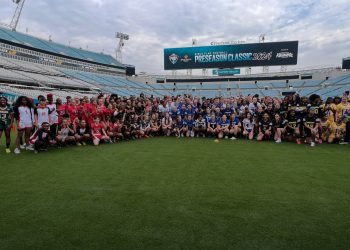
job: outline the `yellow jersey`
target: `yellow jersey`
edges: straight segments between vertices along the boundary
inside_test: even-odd
[[[320,107],[322,111],[322,114],[325,114],[326,118],[327,116],[328,121],[333,122],[335,121],[335,117],[334,115],[337,109],[337,106],[336,105],[332,103],[333,104],[322,104]]]
[[[342,117],[347,110],[350,110],[350,104],[349,102],[345,104],[343,103],[339,103],[341,104],[336,105],[336,110],[337,118]]]
[[[334,136],[340,136],[340,137],[344,135],[345,135],[346,129],[346,124],[344,123],[339,124],[335,123],[333,123],[333,125],[332,123],[330,127],[331,135]]]

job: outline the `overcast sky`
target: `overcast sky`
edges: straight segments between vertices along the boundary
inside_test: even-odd
[[[17,31],[25,32],[28,27],[29,34],[47,39],[51,34],[54,41],[67,44],[71,41],[72,46],[87,48],[99,52],[104,51],[115,56],[116,40],[114,36],[116,31],[121,31],[130,35],[130,41],[126,42],[124,53],[124,63],[136,64],[137,72],[144,71],[150,73],[163,73],[163,48],[172,47],[190,46],[193,37],[198,40],[198,45],[210,45],[210,41],[222,41],[243,40],[249,42],[258,42],[259,34],[266,34],[266,41],[299,40],[299,53],[298,68],[316,66],[340,65],[343,57],[350,56],[350,0],[344,0],[246,0],[242,1],[232,0],[132,0],[26,0],[21,19]],[[0,0],[0,22],[9,23],[16,7],[11,0]]]

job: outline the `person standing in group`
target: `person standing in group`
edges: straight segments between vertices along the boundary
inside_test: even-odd
[[[33,129],[34,123],[34,109],[32,101],[27,97],[25,96],[20,96],[17,100],[14,106],[14,116],[17,122],[17,129],[18,127],[16,142],[16,147],[14,151],[15,154],[19,154],[21,153],[20,149],[33,150],[34,150],[34,148],[30,146],[29,141],[32,129]],[[24,144],[20,145],[22,139],[24,135]]]
[[[45,105],[49,108],[50,116],[50,121],[51,121],[50,125],[50,129],[51,133],[53,133],[56,137],[57,132],[57,128],[59,123],[58,122],[58,114],[56,105],[53,101],[53,95],[51,94],[47,94],[47,105]]]
[[[35,125],[38,130],[44,122],[45,123],[51,124],[51,115],[50,117],[51,111],[49,107],[47,107],[46,100],[43,96],[39,99],[39,103],[37,107],[35,108],[34,109]]]
[[[3,133],[5,134],[6,140],[6,147],[5,151],[7,154],[11,153],[10,147],[11,139],[11,134],[10,136],[12,125],[13,125],[14,117],[13,109],[8,105],[8,99],[4,97],[0,97],[0,138],[1,138]]]

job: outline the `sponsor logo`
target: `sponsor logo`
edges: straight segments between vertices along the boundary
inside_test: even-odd
[[[285,59],[288,58],[292,58],[294,57],[293,53],[289,52],[279,52],[281,53],[277,53],[276,58],[281,58]]]
[[[169,58],[169,59],[172,64],[176,64],[179,58],[179,56],[174,53],[170,55]]]
[[[185,54],[181,60],[181,61],[186,63],[192,60],[189,56],[188,54]]]

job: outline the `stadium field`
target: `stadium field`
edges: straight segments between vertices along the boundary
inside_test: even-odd
[[[2,140],[0,158],[0,249],[350,249],[350,185],[349,146],[329,145],[319,145],[314,148],[304,145],[248,142],[244,140],[214,142],[210,139],[153,138],[110,145],[65,148],[36,155],[31,152],[24,152],[20,155],[4,155]]]

